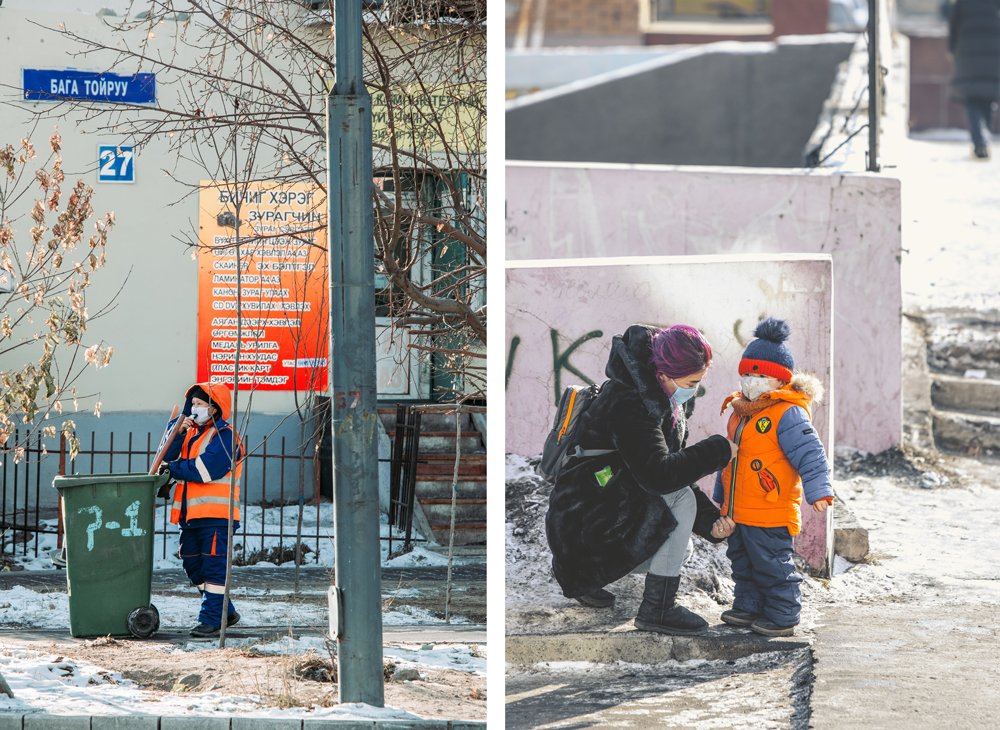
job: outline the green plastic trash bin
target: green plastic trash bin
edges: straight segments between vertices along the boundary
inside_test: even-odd
[[[133,636],[144,638],[152,635],[159,627],[159,615],[150,602],[153,559],[155,497],[157,489],[169,480],[169,475],[125,474],[96,474],[88,475],[56,476],[54,485],[62,497],[67,563],[66,569],[69,598],[70,630],[74,637],[103,636]]]

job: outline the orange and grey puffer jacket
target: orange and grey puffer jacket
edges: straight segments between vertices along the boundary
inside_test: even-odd
[[[823,388],[818,379],[806,373],[797,373],[785,388],[764,394],[757,400],[748,403],[739,392],[730,395],[723,404],[722,413],[732,404],[733,411],[728,424],[728,437],[738,445],[738,455],[717,476],[713,500],[721,505],[721,512],[740,524],[764,527],[787,527],[791,535],[797,535],[801,528],[800,504],[804,493],[809,504],[825,499],[830,502],[833,498],[829,466],[822,443],[810,421],[811,406],[822,398]]]
[[[191,387],[186,394],[187,402],[185,412],[190,412],[191,391],[198,387],[208,393],[213,404],[220,408],[219,418],[204,425],[189,428],[182,439],[176,439],[165,454],[164,460],[169,462],[171,476],[177,481],[173,491],[171,522],[177,525],[181,520],[214,519],[228,520],[233,446],[233,429],[227,422],[231,409],[231,395],[228,387],[218,384],[200,383]],[[237,441],[237,456],[234,520],[240,520],[239,497],[239,482],[242,472],[242,445]]]

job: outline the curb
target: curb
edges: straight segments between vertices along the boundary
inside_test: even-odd
[[[370,720],[323,718],[301,718],[207,717],[179,716],[123,715],[115,716],[65,716],[64,715],[38,714],[0,714],[0,730],[324,730],[329,727],[346,730],[485,730],[487,722],[434,720]]]
[[[601,664],[619,662],[642,664],[656,664],[671,660],[686,661],[694,659],[715,660],[733,660],[760,653],[806,649],[812,645],[809,639],[797,637],[766,637],[749,632],[735,631],[713,626],[705,635],[691,637],[671,636],[630,629],[608,633],[586,633],[551,635],[507,635],[505,646],[505,660],[508,665],[527,666],[538,663],[584,661]]]

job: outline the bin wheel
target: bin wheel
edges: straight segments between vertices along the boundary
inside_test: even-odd
[[[135,637],[141,639],[149,638],[156,633],[159,628],[160,623],[158,610],[152,605],[135,608],[129,615],[127,621],[127,625],[131,634]]]

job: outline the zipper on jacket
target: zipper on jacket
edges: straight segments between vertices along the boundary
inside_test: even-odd
[[[727,516],[734,520],[735,504],[735,498],[736,482],[739,456],[738,451],[736,456],[733,460],[731,466],[730,492],[728,505]],[[741,418],[735,433],[734,442],[739,446],[745,425],[749,422],[750,418],[748,415]]]

